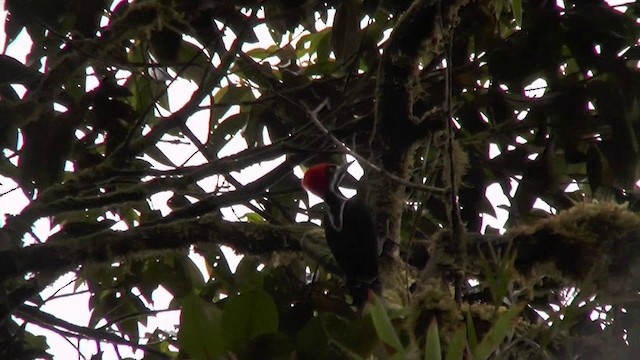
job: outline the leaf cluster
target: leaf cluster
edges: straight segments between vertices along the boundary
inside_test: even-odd
[[[452,359],[597,357],[608,349],[621,356],[638,350],[636,262],[638,150],[640,98],[638,4],[612,6],[604,1],[386,1],[222,1],[178,0],[92,1],[6,0],[6,50],[0,57],[0,203],[24,202],[26,207],[6,217],[0,230],[0,342],[10,358],[46,357],[47,344],[26,325],[39,325],[66,339],[90,339],[99,345],[98,357],[110,346],[143,350],[145,358],[293,358],[310,359],[407,358]],[[384,249],[385,294],[360,315],[350,305],[344,283],[317,227],[308,223],[322,218],[322,205],[314,205],[299,184],[300,170],[320,161],[345,162],[345,149],[358,157],[364,176],[344,180],[371,206]],[[45,297],[41,291],[71,270],[73,292],[86,293],[91,314],[87,327],[71,324],[41,309],[59,296]],[[182,314],[177,328],[142,329],[156,313],[180,309]],[[485,226],[486,219],[506,212],[506,237]],[[162,287],[174,297],[168,309],[155,308],[153,295]],[[466,250],[455,246],[456,207],[465,231]],[[24,59],[10,53],[24,36],[33,42]],[[228,249],[243,257],[234,271]],[[42,232],[35,223],[47,218],[51,226]],[[203,267],[194,265],[195,253],[202,257]],[[495,193],[507,199],[496,207]],[[609,202],[628,203],[624,209]]]

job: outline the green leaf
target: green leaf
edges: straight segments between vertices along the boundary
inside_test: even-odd
[[[219,122],[233,105],[243,102],[255,101],[255,96],[253,93],[251,88],[246,86],[238,86],[230,85],[220,89],[213,97],[213,107],[209,116],[214,122],[214,124],[220,124]]]
[[[177,300],[182,309],[181,314],[181,322],[180,331],[178,335],[178,340],[181,350],[186,352],[190,358],[197,359],[212,359],[220,355],[227,350],[227,345],[222,334],[226,331],[222,324],[222,311],[213,304],[203,300],[193,292]]]
[[[22,63],[14,58],[0,53],[0,84],[26,84],[38,80],[40,75],[39,72],[27,67]]]
[[[434,318],[431,322],[427,332],[425,352],[425,360],[441,360],[442,356],[440,342],[440,338],[438,329],[437,320]]]
[[[150,146],[145,149],[145,154],[152,158],[154,160],[165,166],[174,167],[176,166],[171,159],[169,159],[165,153],[156,146]]]
[[[317,54],[319,62],[323,62],[330,61],[331,46],[331,42],[332,36],[331,36],[335,30],[331,31],[332,32],[327,31],[322,34],[318,41],[317,48]]]
[[[324,332],[328,338],[330,351],[336,350],[342,355],[341,358],[356,359],[368,359],[375,349],[380,347],[380,341],[372,320],[369,316],[364,316],[358,319],[352,320],[347,320],[334,314],[323,314]],[[334,358],[337,356],[332,356],[328,358]],[[402,354],[396,352],[395,355]]]
[[[163,81],[159,81],[147,80],[150,78],[145,77],[145,80],[150,91],[154,99],[157,99],[157,104],[167,110],[171,110],[170,106],[169,101],[167,86]]]
[[[249,223],[257,224],[261,224],[265,223],[265,219],[260,215],[254,212],[252,212],[244,215],[244,216],[240,219],[245,220]]]
[[[178,74],[180,76],[198,83],[202,82],[206,74],[211,71],[211,65],[207,57],[201,48],[194,44],[185,41],[181,41],[177,59],[177,62],[181,65],[173,67]]]
[[[404,356],[406,357],[406,352],[386,312],[386,310],[381,300],[378,296],[374,295],[374,300],[370,306],[371,314],[374,326],[380,340],[395,350],[393,355]]]
[[[329,352],[329,337],[326,330],[325,330],[322,317],[313,317],[307,322],[297,334],[296,341],[298,350],[303,359],[326,359]]]
[[[495,324],[491,328],[477,347],[473,351],[473,359],[478,360],[482,360],[486,359],[497,349],[509,332],[513,329],[514,325],[513,321],[517,315],[521,312],[522,308],[521,306],[514,306],[506,311],[505,313],[501,314]]]
[[[245,52],[246,55],[256,59],[263,60],[267,58],[275,56],[274,54],[275,54],[279,51],[279,47],[275,45],[271,45],[266,48],[257,48],[251,49]],[[304,36],[300,38],[302,39],[301,40],[305,37]]]
[[[203,292],[209,291],[211,296],[217,296],[219,290],[227,294],[232,292],[234,280],[234,275],[223,252],[218,245],[210,244],[200,244],[195,247],[195,251],[205,257],[207,262],[207,268],[210,274],[211,279],[207,285],[203,288]]]
[[[343,1],[339,7],[337,8],[332,32],[332,41],[337,60],[343,63],[349,61],[358,50],[361,35],[359,29],[360,15],[360,5],[353,0]]]
[[[504,5],[504,0],[495,0],[494,2],[495,16],[496,20],[499,20],[501,16]]]
[[[53,357],[46,351],[50,350],[50,349],[47,343],[47,336],[43,335],[35,335],[28,332],[21,333],[24,343],[24,351],[29,354],[30,358],[47,359],[52,359]],[[28,357],[25,353],[24,358]],[[13,327],[14,323],[10,326]]]
[[[47,337],[43,335],[34,335],[30,333],[25,333],[25,341],[29,346],[30,348],[34,349],[38,349],[44,351],[48,350],[49,348],[47,341]]]
[[[515,21],[517,26],[522,26],[522,19],[523,15],[522,0],[512,0],[511,3],[513,13]]]
[[[500,254],[489,244],[489,250],[491,255],[491,259],[487,259],[484,254],[480,253],[479,262],[486,280],[489,286],[490,291],[494,304],[498,305],[502,303],[504,298],[507,296],[509,284],[512,278],[513,270],[512,272],[513,263],[515,260],[515,256],[508,246],[504,254]]]
[[[260,290],[256,290],[242,293],[229,298],[224,308],[222,316],[222,325],[224,329],[224,337],[231,349],[239,350],[244,348],[250,340],[262,335],[276,332],[279,324],[278,312],[275,303],[269,294]]]
[[[168,291],[177,298],[182,298],[195,290],[200,291],[204,285],[204,281],[203,274],[195,263],[186,254],[167,254],[167,255],[145,261],[142,263],[143,269],[141,269],[143,276],[140,283],[136,285],[152,291],[160,284]]]
[[[466,317],[467,322],[466,326],[467,330],[467,337],[470,349],[474,351],[477,346],[478,341],[476,332],[472,316],[470,312],[467,312]]]
[[[239,263],[234,276],[236,287],[238,291],[245,291],[262,290],[264,282],[264,275],[259,271],[257,269],[260,263],[253,258],[246,255]]]
[[[241,112],[241,113],[232,115],[216,125],[214,129],[211,132],[207,142],[211,152],[216,153],[220,151],[232,138],[234,136],[243,129],[247,123],[248,116],[248,112]]]
[[[465,345],[466,347],[466,338],[467,332],[465,327],[462,327],[456,331],[453,336],[449,344],[447,353],[446,360],[462,360],[464,355]]]
[[[277,58],[273,55],[278,53],[279,49],[275,45],[266,49],[253,49],[246,53],[247,57],[239,57],[232,66],[231,71],[243,79],[249,80],[254,83],[260,88],[270,88],[276,81],[275,74],[268,61],[259,62],[254,60],[255,57],[270,58],[271,61]]]
[[[148,112],[151,107],[153,102],[158,94],[164,94],[161,96],[166,98],[166,85],[162,82],[155,82],[151,80],[151,78],[143,74],[135,74],[129,79],[128,79],[126,84],[132,95],[130,98],[130,105],[137,111],[141,113]],[[141,44],[137,43],[131,49],[128,54],[128,61],[142,63],[148,61],[148,56]],[[167,101],[160,101],[161,107],[166,105],[166,109],[170,109]]]

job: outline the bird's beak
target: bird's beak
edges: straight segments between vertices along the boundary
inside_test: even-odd
[[[354,161],[353,161],[346,163],[338,167],[336,174],[339,174],[340,176],[344,176],[346,173],[348,169]]]
[[[354,161],[343,164],[336,169],[336,170],[333,183],[334,189],[337,189],[345,176],[346,176],[348,168],[350,167],[353,162]]]

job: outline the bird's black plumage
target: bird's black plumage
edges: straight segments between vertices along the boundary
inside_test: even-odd
[[[327,243],[333,255],[344,274],[346,283],[353,300],[353,305],[361,308],[367,300],[370,290],[379,295],[381,295],[381,283],[379,279],[378,256],[378,246],[373,219],[365,204],[357,198],[346,199],[338,188],[346,173],[347,165],[340,167],[330,164],[319,164],[308,170],[303,181],[303,186],[323,198],[327,207],[323,222]]]
[[[345,201],[342,213],[342,229],[336,229],[326,215],[323,224],[327,243],[338,264],[344,273],[347,286],[353,299],[353,305],[360,307],[367,301],[369,289],[379,295],[381,291],[381,286],[379,278],[378,257],[378,247],[372,218],[369,211],[363,203],[355,199],[350,199]]]

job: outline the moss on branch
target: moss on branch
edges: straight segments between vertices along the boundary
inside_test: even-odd
[[[622,297],[636,295],[640,287],[637,280],[640,276],[640,216],[622,206],[606,203],[579,204],[568,210],[530,225],[517,227],[509,231],[504,235],[484,235],[472,233],[466,234],[469,252],[469,270],[477,275],[482,277],[482,258],[491,259],[490,251],[502,253],[511,246],[515,253],[514,266],[527,286],[537,292],[557,291],[569,287],[578,287],[588,292],[597,293],[599,297],[613,301]],[[456,270],[455,253],[448,231],[443,231],[434,241],[429,267],[422,278],[439,277]]]
[[[447,28],[452,27],[456,24],[459,10],[470,0],[449,0],[445,1],[419,0],[413,2],[410,8],[402,15],[394,29],[380,63],[376,93],[375,127],[371,142],[372,146],[381,157],[380,162],[385,170],[402,178],[407,179],[413,152],[416,146],[416,141],[438,128],[442,128],[444,121],[435,121],[443,114],[438,110],[423,120],[421,125],[414,119],[423,118],[422,114],[413,114],[413,107],[416,97],[424,95],[418,85],[419,63],[425,53],[442,54],[443,47],[433,40],[442,37],[442,27]],[[371,180],[370,193],[376,194],[371,203],[375,213],[378,237],[400,241],[400,221],[405,204],[405,186],[388,178],[381,178]],[[432,104],[439,108],[443,104]]]
[[[209,243],[229,246],[239,253],[248,254],[265,254],[277,251],[299,251],[303,249],[302,242],[319,243],[324,242],[324,233],[316,227],[304,225],[280,226],[222,221],[211,214],[200,218],[176,221],[168,224],[134,228],[126,231],[107,230],[83,237],[68,239],[12,250],[0,252],[0,273],[3,279],[19,276],[32,272],[71,270],[79,266],[90,263],[108,263],[116,261],[120,258],[134,256],[147,256],[152,253],[187,247],[192,244]]]

